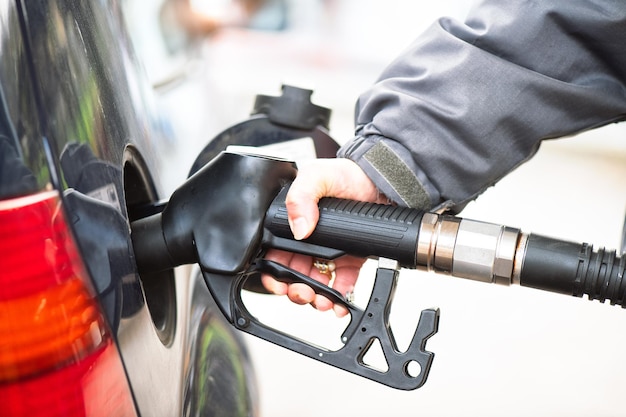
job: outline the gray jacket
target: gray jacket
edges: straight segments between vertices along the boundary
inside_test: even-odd
[[[356,137],[339,151],[338,156],[350,158],[359,164],[384,194],[399,204],[420,208],[449,207],[457,211],[536,152],[542,140],[570,135],[609,123],[626,119],[626,2],[622,0],[560,0],[544,1],[522,0],[487,0],[472,10],[465,24],[443,18],[433,25],[384,71],[379,80],[358,99],[356,114]]]

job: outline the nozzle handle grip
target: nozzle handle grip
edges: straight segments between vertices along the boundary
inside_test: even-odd
[[[351,255],[362,257],[382,257],[397,260],[402,267],[415,268],[419,229],[423,214],[420,210],[388,205],[332,198],[322,198],[319,203],[320,218],[314,232],[304,242],[318,246],[336,249]],[[288,187],[284,187],[267,210],[264,227],[274,236],[289,239],[294,239],[289,226],[285,201]],[[297,252],[299,247],[294,243],[293,250]]]

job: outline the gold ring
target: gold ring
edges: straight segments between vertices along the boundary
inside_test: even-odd
[[[336,266],[334,262],[325,260],[315,259],[313,262],[313,266],[318,270],[320,274],[330,276],[328,277],[332,279]]]

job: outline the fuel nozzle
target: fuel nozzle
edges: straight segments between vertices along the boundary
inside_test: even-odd
[[[586,243],[576,243],[522,232],[517,228],[427,212],[422,218],[417,245],[416,266],[421,269],[446,273],[459,277],[485,282],[509,285],[513,284],[580,297],[586,294],[590,300],[606,301],[625,307],[626,286],[624,280],[626,258],[617,256],[616,251],[593,250],[593,246]]]
[[[419,268],[484,282],[521,285],[580,297],[585,294],[594,299],[624,306],[626,286],[623,281],[626,257],[619,258],[614,251],[593,250],[593,246],[522,233],[519,229],[403,207],[323,197],[319,203],[319,221],[313,233],[305,240],[295,240],[289,226],[285,200],[290,184],[297,174],[294,163],[274,158],[225,151],[204,166],[175,191],[162,211],[131,222],[132,240],[139,271],[146,273],[194,262],[198,263],[208,288],[224,316],[236,328],[317,360],[398,389],[417,389],[425,383],[435,354],[426,350],[426,342],[438,331],[439,309],[423,310],[408,348],[400,352],[391,331],[389,316],[400,268]],[[350,322],[341,336],[342,347],[336,350],[315,345],[261,322],[247,308],[241,294],[265,273],[282,282],[306,284],[319,294],[349,310]],[[268,249],[280,249],[330,260],[345,255],[393,259],[391,263],[380,262],[368,305],[363,310],[335,290],[295,270],[265,258]],[[389,369],[385,372],[371,367],[364,359],[371,346],[380,346]]]

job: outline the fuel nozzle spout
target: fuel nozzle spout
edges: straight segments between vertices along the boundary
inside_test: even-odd
[[[586,294],[590,300],[607,301],[625,307],[626,285],[624,274],[626,267],[626,258],[617,256],[616,251],[593,250],[593,246],[586,243],[577,243],[531,234],[522,233],[519,229],[496,224],[431,213],[425,213],[422,219],[418,239],[416,260],[418,268],[484,282],[508,285],[513,284],[580,297]]]

